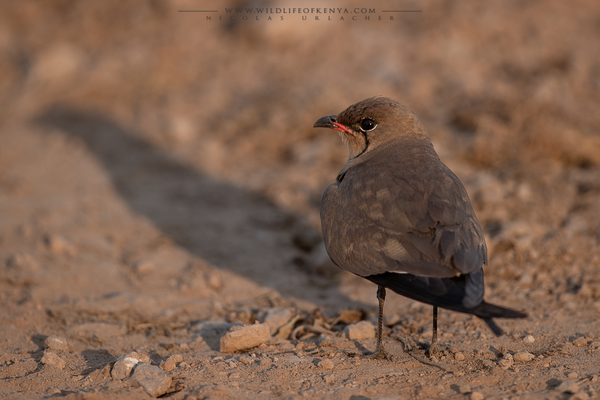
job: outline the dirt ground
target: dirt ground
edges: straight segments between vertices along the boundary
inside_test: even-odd
[[[1,1],[0,7],[0,398],[144,399],[153,397],[136,369],[133,376],[118,379],[115,362],[134,350],[151,365],[164,389],[153,394],[175,399],[551,399],[600,399],[600,3],[596,1],[415,1],[377,3],[374,14],[359,10],[374,7],[364,2],[301,2],[316,11],[292,12],[292,2],[270,0],[271,14],[246,11],[258,2],[116,1]],[[365,355],[375,347],[375,339],[350,337],[348,327],[362,320],[376,323],[376,286],[331,266],[321,244],[319,221],[320,196],[345,162],[347,151],[334,131],[311,129],[315,120],[375,94],[392,97],[417,112],[443,160],[464,182],[486,235],[491,262],[486,269],[486,300],[530,313],[527,320],[498,320],[508,334],[496,339],[479,319],[441,310],[439,324],[443,353],[431,359],[424,352],[431,338],[431,308],[390,293],[385,308],[385,345],[394,356],[392,361],[371,360]],[[277,313],[284,314],[279,331],[248,351],[221,353],[220,338],[235,324],[251,325]],[[318,15],[316,8],[333,6],[335,11]]]

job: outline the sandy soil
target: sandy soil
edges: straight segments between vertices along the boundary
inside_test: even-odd
[[[115,361],[132,350],[145,355],[168,385],[161,396],[175,399],[304,398],[343,399],[586,399],[600,396],[600,57],[600,3],[593,1],[411,1],[401,4],[381,2],[368,22],[363,14],[332,14],[332,22],[311,14],[286,14],[283,21],[263,15],[240,13],[229,19],[224,7],[257,7],[253,2],[210,5],[189,1],[25,1],[0,3],[0,398],[152,399],[141,379],[115,377]],[[411,107],[423,121],[441,157],[465,183],[487,236],[491,264],[486,270],[487,300],[529,312],[528,320],[498,321],[508,334],[496,339],[479,319],[441,310],[439,326],[444,352],[431,360],[424,353],[431,336],[431,308],[390,293],[385,310],[385,342],[393,361],[370,360],[364,355],[375,347],[375,339],[348,338],[346,326],[361,320],[376,322],[375,285],[335,269],[323,254],[318,218],[321,193],[345,162],[346,150],[335,133],[311,128],[315,120],[372,95],[387,95]],[[253,324],[281,307],[291,308],[287,328],[251,350],[222,354],[218,341],[233,324]],[[182,13],[177,10],[212,7],[217,13]],[[416,13],[383,13],[398,8],[423,10]],[[270,2],[271,7],[298,7],[284,2]],[[302,2],[309,7],[329,6],[318,2]],[[339,1],[338,7],[356,7]]]

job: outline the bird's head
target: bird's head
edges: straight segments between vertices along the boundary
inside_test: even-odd
[[[371,151],[384,144],[401,137],[422,138],[428,139],[422,126],[413,112],[398,102],[385,97],[372,97],[355,104],[335,116],[325,116],[316,121],[313,127],[323,127],[337,130],[349,150],[349,158],[353,159]]]

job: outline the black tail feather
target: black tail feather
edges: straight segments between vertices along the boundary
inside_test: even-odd
[[[385,287],[399,294],[417,301],[450,310],[474,315],[484,320],[484,321],[497,337],[505,334],[502,330],[491,318],[526,318],[527,314],[522,312],[488,303],[484,301],[475,307],[468,308],[462,303],[465,295],[465,289],[464,275],[454,278],[440,278],[422,277],[409,274],[386,273],[364,277],[377,284]]]
[[[470,313],[479,317],[483,319],[500,318],[507,318],[511,319],[516,318],[526,318],[529,316],[527,314],[519,311],[507,308],[484,302],[483,302],[469,312]]]

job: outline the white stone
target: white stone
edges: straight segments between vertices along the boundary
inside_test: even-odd
[[[373,324],[368,321],[361,321],[357,323],[348,325],[345,329],[344,332],[348,339],[353,340],[370,339],[375,338],[375,328]]]
[[[230,353],[238,351],[247,350],[256,347],[270,339],[270,327],[266,324],[257,324],[244,326],[233,326],[220,340],[220,351],[224,353]]]

